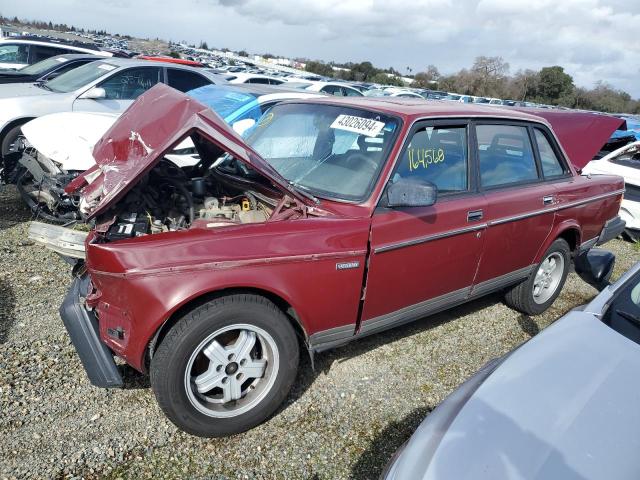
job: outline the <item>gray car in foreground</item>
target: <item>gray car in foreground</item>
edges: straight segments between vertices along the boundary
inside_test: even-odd
[[[412,479],[499,480],[503,479],[622,480],[640,479],[640,381],[640,262],[613,285],[604,287],[600,294],[586,306],[570,312],[539,334],[509,354],[490,362],[455,391],[425,419],[411,438],[396,454],[382,475],[383,479]],[[613,255],[596,250],[584,265],[576,264],[576,270],[593,285],[604,285],[613,265]]]

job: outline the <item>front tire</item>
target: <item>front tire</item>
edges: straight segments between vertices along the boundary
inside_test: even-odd
[[[236,294],[215,299],[188,313],[173,326],[162,341],[151,361],[150,375],[151,385],[159,405],[170,420],[179,428],[191,434],[203,437],[227,436],[245,431],[261,423],[270,416],[285,399],[296,376],[299,354],[297,338],[288,318],[271,302],[263,297],[249,294]]]
[[[545,253],[542,260],[527,280],[513,287],[505,294],[505,303],[512,308],[528,315],[539,315],[548,309],[553,303],[560,293],[568,275],[570,264],[570,247],[564,239],[556,239]]]

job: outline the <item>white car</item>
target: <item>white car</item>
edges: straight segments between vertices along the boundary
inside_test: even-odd
[[[5,69],[19,69],[53,56],[67,54],[79,53],[92,54],[107,57],[111,57],[112,53],[100,50],[92,45],[78,42],[66,42],[36,37],[19,37],[15,38],[5,39],[0,40],[0,68]]]
[[[625,182],[625,191],[620,210],[620,216],[626,223],[626,228],[625,233],[631,240],[636,241],[640,239],[640,141],[636,141],[628,144],[618,149],[599,159],[593,160],[585,166],[582,172],[584,174],[597,174],[618,175],[623,177]]]
[[[230,83],[237,84],[245,84],[243,83],[254,84],[279,85],[284,83],[284,80],[278,78],[260,74],[253,74],[247,73],[237,72],[232,74],[227,75],[226,74],[224,78]]]
[[[420,99],[425,100],[425,97],[415,92],[406,89],[394,88],[387,88],[385,89],[373,89],[369,90],[364,93],[365,96],[374,97],[391,97],[412,98],[416,98]]]
[[[313,92],[323,93],[336,96],[363,96],[362,92],[355,88],[347,84],[339,82],[313,82],[308,87],[304,88],[306,91]]]
[[[108,113],[121,113],[141,94],[157,83],[165,83],[183,92],[205,85],[225,82],[221,78],[201,69],[176,64],[157,61],[116,58],[110,58],[89,63],[67,72],[45,83],[0,85],[0,142],[2,161],[0,172],[0,180],[10,182],[15,180],[12,175],[21,147],[21,127],[28,121],[46,114],[69,111],[84,111]]]

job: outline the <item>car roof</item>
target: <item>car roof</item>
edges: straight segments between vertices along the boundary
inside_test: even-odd
[[[355,97],[344,97],[329,96],[305,101],[306,102],[330,104],[375,111],[405,118],[410,121],[422,117],[493,117],[513,119],[525,121],[532,121],[549,124],[544,118],[515,110],[497,107],[487,107],[475,104],[456,103],[443,101],[427,100],[419,98],[397,97],[375,97],[371,96]]]
[[[97,46],[93,44],[82,42],[67,41],[40,37],[20,36],[22,37],[14,37],[0,38],[0,44],[5,43],[9,43],[28,44],[46,46],[70,50],[91,52],[95,52],[95,55],[106,57],[111,57],[112,53],[102,50]]]
[[[53,57],[48,57],[51,58],[63,58],[69,60],[93,59],[103,59],[108,58],[103,56],[92,54],[76,53],[78,54],[65,54],[57,55]]]

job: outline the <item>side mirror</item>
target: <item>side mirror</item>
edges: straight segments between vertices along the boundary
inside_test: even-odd
[[[388,185],[387,192],[387,206],[391,208],[398,207],[420,207],[431,206],[436,202],[437,196],[437,187],[433,184],[423,180],[412,178],[401,178]]]
[[[574,263],[576,273],[587,283],[593,286],[600,292],[609,285],[609,281],[615,264],[615,254],[601,249],[592,249],[577,256]]]
[[[249,129],[254,126],[256,122],[254,119],[248,118],[246,119],[240,120],[234,123],[232,127],[234,131],[240,135],[241,136]]]
[[[79,98],[97,100],[106,98],[106,92],[104,88],[98,87],[93,87],[81,95],[80,96]]]

